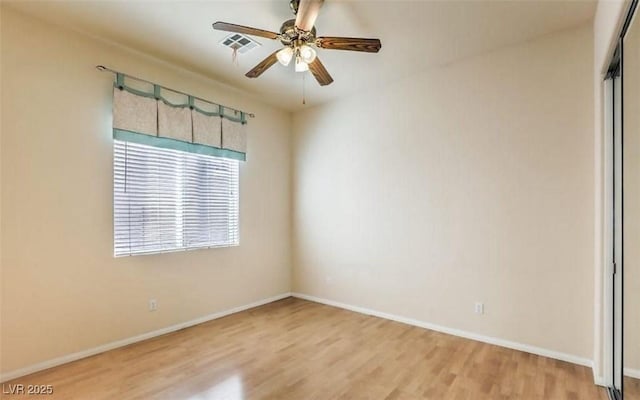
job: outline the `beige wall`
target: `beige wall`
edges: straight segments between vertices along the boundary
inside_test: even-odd
[[[6,373],[32,364],[185,321],[290,291],[290,115],[231,89],[164,64],[21,15],[3,6],[1,16],[2,129],[1,154],[2,187],[1,210],[2,287],[1,370]],[[240,247],[114,259],[113,254],[112,221],[112,165],[111,116],[112,75],[95,70],[95,64],[104,64],[176,89],[257,114],[250,122],[248,161],[241,166],[241,242]],[[157,298],[159,311],[147,312],[147,300]]]
[[[393,85],[378,87],[374,82],[370,91],[294,115],[294,291],[458,329],[535,346],[588,359],[592,358],[594,220],[593,129],[593,47],[591,26],[580,27],[399,80]],[[485,302],[485,315],[474,314],[474,301]]]
[[[3,297],[2,293],[4,292],[5,281],[3,278],[2,247],[2,195],[3,191],[2,178],[2,129],[2,116],[3,112],[2,101],[3,82],[2,63],[0,58],[0,336],[1,334],[1,328],[4,324],[2,311],[3,305]],[[0,35],[2,34],[3,28],[2,18],[3,12],[3,8],[0,3]],[[3,350],[1,336],[0,338],[0,366]],[[2,41],[0,37],[0,56],[2,53]]]

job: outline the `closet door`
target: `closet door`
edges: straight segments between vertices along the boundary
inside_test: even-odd
[[[640,22],[637,10],[622,40],[622,173],[623,187],[622,200],[623,224],[622,228],[623,288],[622,308],[623,312],[623,395],[625,400],[640,400]]]
[[[621,395],[622,387],[623,352],[622,348],[623,342],[623,321],[622,317],[623,309],[623,256],[622,209],[623,200],[622,175],[622,80],[618,71],[613,78],[612,87],[612,130],[613,152],[612,158],[613,168],[613,214],[613,257],[612,264],[613,324],[612,329],[613,347],[613,374],[612,381],[618,399]]]

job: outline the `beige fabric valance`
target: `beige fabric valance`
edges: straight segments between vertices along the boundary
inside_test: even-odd
[[[123,75],[117,74],[113,97],[113,124],[114,138],[178,150],[245,160],[247,148],[247,124],[244,113],[198,99],[143,82],[134,82],[125,84]]]

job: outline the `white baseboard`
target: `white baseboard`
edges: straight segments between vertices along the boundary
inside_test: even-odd
[[[609,385],[607,381],[604,377],[600,376],[596,376],[594,373],[594,384],[600,386],[607,388]]]
[[[199,318],[149,332],[132,337],[101,345],[96,347],[49,360],[6,373],[0,376],[0,383],[8,381],[37,372],[104,352],[131,344],[149,339],[186,328],[233,314],[273,302],[292,296],[291,292],[282,294],[230,309],[207,315]]]
[[[407,324],[460,337],[474,340],[507,348],[555,359],[592,368],[592,361],[588,359],[569,354],[563,353],[529,345],[487,336],[452,328],[442,326],[392,314],[382,312],[362,307],[347,304],[300,293],[293,292],[292,296],[298,298],[328,305],[360,313]]]
[[[624,368],[623,372],[625,376],[637,379],[640,379],[640,370],[638,369]],[[602,386],[606,387],[609,386],[608,382],[604,377],[600,376],[594,376],[594,381],[596,385]]]
[[[2,374],[0,378],[0,382],[4,382],[67,363],[108,351],[114,349],[169,333],[223,317],[283,299],[291,296],[356,312],[403,323],[456,336],[513,349],[572,363],[589,367],[593,366],[591,360],[568,354],[510,341],[437,325],[409,318],[351,305],[300,293],[284,293],[279,295],[264,299],[245,305],[219,312],[150,332],[106,344],[46,361]],[[640,370],[625,369],[625,375],[640,379]],[[602,385],[605,380],[600,377],[594,377],[596,384]]]
[[[632,378],[639,379],[640,379],[640,369],[638,369],[624,368],[624,375]]]

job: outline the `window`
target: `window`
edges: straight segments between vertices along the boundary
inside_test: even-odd
[[[114,140],[114,255],[119,256],[145,254],[201,248],[232,246],[239,244],[239,162],[235,160],[173,150],[118,140]]]

